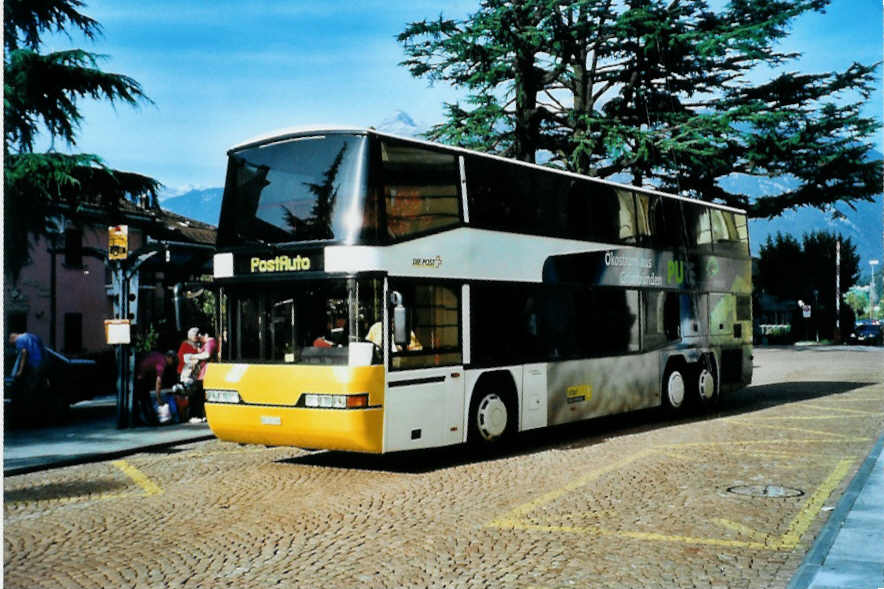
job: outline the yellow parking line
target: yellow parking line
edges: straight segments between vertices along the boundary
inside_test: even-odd
[[[812,454],[805,452],[768,451],[748,449],[741,452],[734,452],[744,455],[759,458],[793,458],[799,456],[817,456],[817,454]]]
[[[566,485],[543,495],[536,499],[515,508],[503,516],[495,520],[488,525],[492,527],[511,527],[510,523],[541,507],[550,503],[570,492],[605,474],[622,468],[629,464],[649,455],[656,451],[648,448],[612,464],[588,473]]]
[[[773,429],[779,431],[794,431],[802,433],[807,433],[828,436],[839,439],[845,439],[847,436],[840,434],[818,430],[814,430],[802,428],[798,428],[778,426],[769,426],[736,419],[727,419],[726,422],[730,424],[734,424],[746,427],[769,429]]]
[[[162,494],[163,490],[139,470],[131,465],[126,460],[118,460],[111,463],[123,472],[133,480],[138,485],[143,489],[148,496]]]
[[[803,405],[803,407],[826,411],[842,412],[859,416],[879,416],[883,414],[879,412],[872,412],[836,407],[829,407],[813,405]]]
[[[634,531],[610,530],[597,526],[542,525],[527,522],[524,518],[530,513],[585,485],[604,474],[621,468],[660,450],[648,449],[629,456],[618,462],[588,473],[566,485],[543,495],[534,500],[516,507],[509,512],[487,524],[487,527],[548,532],[560,532],[622,537],[643,540],[705,545],[788,551],[793,550],[818,514],[825,501],[846,475],[853,460],[849,458],[841,459],[830,474],[808,499],[805,505],[789,524],[786,533],[779,537],[768,535],[739,523],[724,519],[713,519],[716,524],[748,536],[752,540],[732,540]]]
[[[736,547],[758,549],[770,549],[771,545],[764,542],[720,539],[714,538],[706,538],[645,532],[610,530],[598,527],[558,526],[548,526],[531,524],[520,521],[498,521],[488,525],[489,527],[546,532],[564,532],[605,536],[613,536],[644,540],[658,541],[676,543]]]
[[[792,444],[838,444],[846,442],[866,442],[873,441],[873,438],[863,437],[857,437],[834,440],[821,438],[805,439],[741,440],[736,440],[725,442],[688,442],[672,444],[664,444],[659,447],[664,448],[703,447],[709,447],[728,446],[734,448],[741,446],[765,445]]]
[[[833,471],[811,496],[805,506],[793,520],[790,524],[782,538],[782,542],[785,549],[792,549],[797,545],[801,537],[807,530],[831,493],[840,483],[846,475],[853,460],[849,458],[840,460]]]
[[[879,416],[884,415],[884,413],[866,413],[862,415],[855,415],[851,414],[847,415],[824,415],[802,416],[767,416],[753,417],[753,419],[764,420],[788,420],[786,421],[796,420],[800,421],[803,420],[807,421],[814,420],[842,420],[848,418],[858,418],[870,416]]]
[[[711,521],[723,527],[750,537],[759,542],[769,543],[770,536],[737,522],[721,518],[716,518]]]

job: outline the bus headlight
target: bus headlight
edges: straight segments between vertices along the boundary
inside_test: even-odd
[[[364,393],[345,395],[319,394],[307,393],[302,396],[302,402],[304,407],[317,408],[344,409],[363,408],[368,406],[368,393]]]
[[[237,391],[233,390],[229,390],[207,389],[205,392],[206,402],[215,403],[223,403],[236,404],[240,403],[240,397]]]

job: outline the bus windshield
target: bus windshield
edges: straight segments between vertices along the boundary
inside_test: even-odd
[[[348,364],[348,348],[351,342],[369,342],[370,333],[376,345],[371,363],[380,363],[380,325],[382,314],[382,282],[376,279],[327,279],[320,281],[295,281],[258,287],[251,285],[227,291],[226,304],[229,319],[225,335],[228,360],[277,363],[318,364]]]
[[[352,243],[361,238],[371,238],[378,225],[377,204],[367,204],[367,187],[368,137],[348,134],[330,134],[285,140],[240,150],[230,154],[218,236],[218,245],[235,244],[250,240],[260,243],[279,243],[324,240]]]

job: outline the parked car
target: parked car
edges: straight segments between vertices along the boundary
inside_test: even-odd
[[[880,325],[866,323],[859,326],[849,335],[848,339],[849,343],[859,345],[882,345],[884,342],[884,331]]]
[[[7,349],[4,380],[4,408],[9,424],[56,422],[64,418],[71,404],[94,397],[99,388],[97,384],[101,381],[97,361],[90,359],[70,358],[48,347],[41,372],[42,376],[40,385],[34,393],[27,398],[17,397],[13,387],[12,372],[16,357],[15,351]]]

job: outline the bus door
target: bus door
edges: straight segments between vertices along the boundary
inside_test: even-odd
[[[385,401],[384,451],[404,450],[460,443],[463,439],[464,391],[465,384],[461,338],[461,290],[459,285],[442,282],[390,280],[387,331],[388,380]]]

